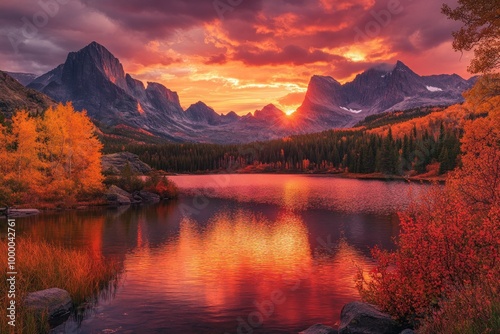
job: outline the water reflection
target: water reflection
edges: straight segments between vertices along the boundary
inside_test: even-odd
[[[283,216],[273,223],[262,217],[258,217],[250,212],[239,211],[233,215],[221,214],[214,218],[205,228],[201,229],[194,221],[186,220],[182,222],[178,237],[153,256],[148,256],[150,267],[153,263],[160,268],[163,279],[159,289],[169,292],[171,298],[182,300],[188,299],[201,305],[223,309],[228,305],[237,303],[239,298],[251,289],[251,294],[257,296],[261,294],[266,295],[276,286],[276,282],[284,275],[299,276],[301,272],[309,271],[312,265],[312,257],[307,234],[307,229],[298,217],[290,216]],[[259,284],[254,284],[258,277]]]
[[[83,320],[81,327],[75,322],[66,324],[67,333],[102,333],[107,332],[148,333],[152,332],[185,333],[236,333],[242,321],[249,325],[249,316],[260,311],[263,315],[262,324],[252,328],[253,333],[282,333],[297,332],[317,322],[333,325],[338,320],[341,307],[347,302],[358,298],[354,282],[358,266],[368,268],[372,265],[369,249],[376,245],[386,249],[393,247],[392,238],[398,234],[397,220],[385,211],[385,196],[369,199],[378,213],[366,212],[335,211],[325,208],[325,203],[335,196],[348,196],[334,200],[336,204],[348,201],[350,194],[346,183],[338,188],[330,179],[322,180],[323,197],[313,190],[319,184],[316,177],[309,182],[292,178],[286,182],[271,182],[272,187],[260,193],[255,191],[260,181],[237,185],[241,191],[235,192],[236,201],[226,199],[226,188],[213,193],[208,206],[190,217],[183,215],[183,209],[193,203],[193,198],[185,197],[176,202],[146,207],[52,213],[18,221],[20,235],[59,244],[70,248],[90,250],[94,255],[117,259],[123,265],[124,275],[112,300],[102,299],[92,315]],[[268,305],[273,300],[272,312],[265,315],[261,305]],[[363,191],[356,184],[351,187],[357,192]],[[277,293],[280,297],[278,304],[273,301]],[[252,200],[242,200],[241,196],[251,196]],[[380,190],[387,186],[380,183]]]

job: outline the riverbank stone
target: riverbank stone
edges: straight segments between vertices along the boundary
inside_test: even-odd
[[[124,190],[114,185],[111,185],[106,194],[106,198],[109,204],[117,206],[125,205],[129,205],[132,204],[132,195]]]
[[[8,217],[11,218],[18,218],[27,217],[35,215],[37,215],[41,212],[39,210],[35,209],[13,209],[9,208],[7,211],[8,213]]]
[[[366,303],[358,302],[352,302],[345,305],[341,312],[341,323],[339,329],[339,334],[400,334],[405,328],[398,323],[387,314],[383,313],[374,306]]]
[[[139,192],[135,194],[137,195],[141,198],[143,203],[156,203],[160,202],[160,196],[156,194],[150,192],[144,191],[139,191]]]
[[[25,297],[24,302],[25,307],[32,310],[38,317],[42,317],[45,312],[47,312],[49,325],[57,325],[67,320],[70,314],[73,304],[69,293],[65,290],[57,288],[53,288],[30,293]]]
[[[298,333],[301,334],[338,334],[338,331],[335,329],[331,327],[321,324],[316,324],[301,332]]]

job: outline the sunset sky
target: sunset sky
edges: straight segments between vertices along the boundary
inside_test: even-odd
[[[215,0],[40,0],[1,0],[0,5],[0,70],[41,74],[64,62],[68,52],[78,50],[93,41],[103,44],[123,63],[125,71],[144,81],[157,81],[178,92],[184,109],[201,99],[218,112],[226,113],[233,110],[240,114],[260,109],[271,101],[287,112],[293,110],[302,102],[310,77],[315,74],[331,76],[341,82],[349,81],[358,73],[378,63],[385,62],[394,63],[399,59],[419,74],[456,73],[468,79],[470,75],[465,71],[471,55],[453,52],[451,45],[451,32],[458,29],[457,23],[449,20],[439,11],[443,1],[454,7],[456,0]],[[33,24],[30,30],[21,28],[28,25]]]

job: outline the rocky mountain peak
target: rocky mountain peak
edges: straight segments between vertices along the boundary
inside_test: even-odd
[[[95,42],[90,43],[90,44],[78,51],[69,53],[65,65],[65,72],[72,72],[71,74],[87,70],[89,75],[94,75],[93,69],[99,70],[107,79],[121,88],[126,89],[125,73],[122,65],[116,57],[103,46]],[[63,74],[63,80],[65,75]]]
[[[204,103],[201,100],[196,103],[191,105],[186,111],[186,116],[192,121],[204,123],[212,125],[218,125],[221,121],[220,117],[214,110],[214,109],[208,106]]]
[[[255,118],[260,119],[261,119],[279,118],[285,116],[287,115],[281,110],[271,103],[271,104],[266,105],[263,109],[255,111],[254,116]]]
[[[162,84],[154,82],[148,82],[147,85],[146,93],[152,95],[156,98],[162,100],[166,99],[168,101],[176,105],[180,106],[180,101],[179,97],[177,93],[169,89]]]

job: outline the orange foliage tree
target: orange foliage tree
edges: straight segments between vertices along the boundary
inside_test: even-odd
[[[60,104],[56,107],[48,109],[41,118],[31,116],[25,111],[19,111],[12,117],[10,129],[0,124],[0,172],[0,189],[5,195],[0,198],[1,204],[11,204],[41,201],[55,201],[74,202],[79,195],[93,193],[102,189],[101,158],[102,145],[94,134],[94,126],[84,112],[76,113],[71,104]]]
[[[11,166],[10,173],[6,176],[31,189],[38,190],[44,181],[44,178],[42,173],[45,163],[42,161],[40,153],[42,148],[39,138],[38,125],[38,120],[29,116],[28,111],[20,111],[13,116],[12,121],[12,134],[10,144],[13,149],[8,160]]]
[[[48,162],[47,175],[49,187],[47,190],[55,199],[59,198],[73,197],[78,194],[94,192],[101,189],[103,180],[101,169],[101,153],[102,145],[94,134],[94,126],[85,112],[79,113],[75,112],[72,106],[69,102],[65,105],[60,104],[55,108],[48,109],[45,113],[43,121],[43,131],[46,158]]]

